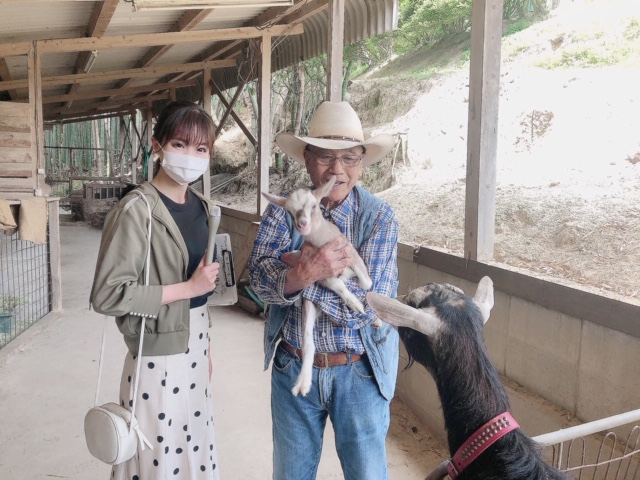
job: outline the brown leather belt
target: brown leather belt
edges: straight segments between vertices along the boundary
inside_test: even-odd
[[[317,368],[324,369],[335,366],[346,365],[359,361],[367,355],[365,354],[356,354],[344,352],[325,352],[321,353],[315,353],[314,358],[313,366]],[[302,349],[296,348],[284,341],[281,341],[279,345],[289,353],[301,359],[302,357]]]

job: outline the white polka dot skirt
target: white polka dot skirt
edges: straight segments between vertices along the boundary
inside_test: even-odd
[[[208,332],[209,322],[207,305],[190,310],[190,334],[187,352],[183,354],[142,357],[138,395],[135,412],[142,432],[153,445],[153,449],[139,450],[131,460],[112,468],[111,478],[117,480],[219,480],[209,375],[209,352],[210,344]],[[130,408],[132,403],[136,358],[129,353],[125,360],[120,390],[120,403]]]

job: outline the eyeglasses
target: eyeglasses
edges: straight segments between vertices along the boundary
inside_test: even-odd
[[[339,159],[343,167],[350,168],[358,166],[361,162],[364,154],[356,155],[358,154],[348,154],[341,156],[337,156],[329,154],[318,154],[309,149],[309,151],[314,157],[317,163],[322,166],[329,166],[333,165],[336,160]]]

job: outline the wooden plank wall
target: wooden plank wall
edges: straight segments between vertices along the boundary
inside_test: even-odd
[[[32,139],[33,122],[30,110],[30,104],[26,103],[6,102],[0,102],[0,198],[11,199],[17,199],[33,196],[36,186],[35,181],[36,155],[35,146]]]

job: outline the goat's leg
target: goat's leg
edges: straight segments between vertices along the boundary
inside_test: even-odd
[[[363,260],[357,255],[356,255],[350,268],[352,269],[353,273],[358,279],[358,285],[365,290],[371,289],[372,285],[372,281],[369,275],[367,267]]]
[[[353,264],[350,268],[353,274],[348,277],[356,276],[358,278],[358,282],[361,288],[367,290],[371,289],[372,285],[372,281],[370,277],[366,266],[364,262],[358,255],[354,260]],[[382,327],[382,322],[380,319],[376,319],[371,325],[376,328]],[[340,276],[340,278],[344,279],[344,276],[348,269],[346,269]]]
[[[338,278],[343,281],[357,276],[359,285],[364,289],[369,290],[372,286],[372,281],[368,273],[366,266],[359,256],[354,260],[354,264],[350,267],[347,267]],[[372,323],[371,326],[378,328],[382,326],[382,321],[376,318]]]
[[[303,300],[304,343],[302,348],[303,354],[303,361],[300,373],[292,390],[294,396],[300,395],[305,396],[309,393],[311,387],[313,370],[313,361],[315,353],[315,348],[313,336],[313,331],[316,318],[316,307],[310,300]]]
[[[362,313],[365,311],[362,302],[352,293],[348,289],[342,279],[336,277],[325,279],[319,282],[322,286],[335,292],[342,299],[344,303],[352,309]]]

